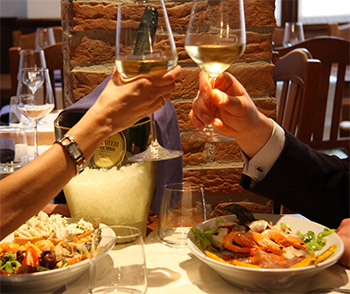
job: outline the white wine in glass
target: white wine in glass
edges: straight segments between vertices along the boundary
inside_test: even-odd
[[[245,49],[246,40],[244,10],[243,0],[195,0],[193,5],[190,19],[185,38],[185,50],[191,58],[203,71],[207,72],[213,88],[215,88],[215,80],[218,75],[230,67],[232,63],[238,59],[243,53]],[[230,141],[235,140],[215,132],[214,127],[210,124],[200,131],[184,133],[182,137],[186,139],[197,140],[201,140],[209,142],[219,142]],[[215,107],[212,105],[212,111],[215,115]]]
[[[178,57],[174,40],[167,13],[165,5],[163,0],[156,0],[144,1],[137,0],[135,1],[126,1],[118,6],[116,37],[116,57],[115,62],[117,70],[122,74],[125,79],[132,79],[143,74],[151,74],[165,72],[169,71],[176,66]],[[160,145],[157,138],[153,112],[150,116],[151,142],[145,151],[134,155],[129,159],[132,161],[157,161],[175,158],[182,156],[183,152],[179,150],[169,150]]]
[[[17,94],[17,107],[20,112],[26,117],[30,120],[34,122],[34,158],[39,155],[38,148],[38,131],[37,129],[39,120],[49,114],[54,108],[54,98],[51,86],[49,74],[48,69],[40,69],[43,75],[42,82],[39,83],[27,81],[25,77],[28,77],[28,70],[32,72],[32,69],[23,68],[22,71],[22,78],[19,83]]]

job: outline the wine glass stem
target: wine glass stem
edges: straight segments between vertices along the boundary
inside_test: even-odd
[[[36,118],[34,121],[34,158],[35,158],[39,155],[38,148],[38,131],[37,129],[38,125],[38,121]]]
[[[217,75],[218,74],[209,74],[209,82],[213,90],[215,87],[215,82]],[[204,131],[213,131],[214,129],[213,125],[212,124],[211,122],[209,125],[208,123],[208,125],[204,127]],[[212,112],[213,116],[215,113],[215,109],[216,109],[214,105],[212,104],[211,103]]]
[[[150,123],[151,129],[150,127],[151,135],[151,145],[152,147],[155,146],[159,145],[157,138],[156,128],[154,116],[154,113],[151,113],[150,118]]]

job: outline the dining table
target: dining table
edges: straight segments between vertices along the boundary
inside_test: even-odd
[[[215,294],[250,293],[259,293],[246,289],[242,289],[235,286],[226,281],[220,276],[210,267],[205,264],[192,254],[189,248],[177,248],[171,247],[162,243],[158,236],[157,229],[153,227],[145,239],[144,244],[147,271],[148,287],[147,294],[198,294],[202,293]],[[338,263],[321,272],[308,281],[304,288],[306,293],[315,289],[334,288],[350,289],[350,270]],[[84,294],[88,293],[88,270],[77,280],[68,286],[61,292],[55,292],[55,294],[59,293],[70,294]],[[113,258],[113,249],[103,258],[99,261],[101,264],[108,263],[109,259]],[[321,291],[311,292],[313,293],[340,293],[332,290]],[[260,293],[272,293],[267,291]]]
[[[144,240],[144,244],[147,272],[148,287],[147,294],[198,294],[203,293],[214,294],[257,293],[246,289],[242,289],[235,286],[226,281],[210,267],[198,259],[190,250],[187,246],[183,248],[174,248],[162,243],[158,236],[157,216],[154,216],[148,226],[147,235]],[[346,289],[350,292],[350,269],[346,268],[339,263],[336,263],[308,280],[307,284],[303,293],[307,293],[315,289],[336,288]],[[89,274],[87,270],[75,281],[51,294],[88,294],[88,278]],[[54,141],[54,137],[53,128],[51,124],[57,116],[59,111],[46,118],[47,123],[39,127],[39,144],[43,150],[47,149]],[[99,261],[103,263],[114,257],[112,249],[106,256]],[[333,290],[317,291],[311,293],[340,293]],[[264,293],[272,293],[268,291]]]

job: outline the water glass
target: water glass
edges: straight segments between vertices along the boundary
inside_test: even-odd
[[[89,293],[94,294],[105,294],[109,293],[128,294],[138,293],[139,294],[146,293],[147,289],[147,274],[144,249],[143,240],[141,232],[138,228],[127,226],[104,226],[94,233],[91,247],[89,279]],[[105,253],[112,248],[108,255],[100,253]]]
[[[305,40],[304,38],[304,34],[303,25],[301,22],[285,22],[285,27],[283,39],[283,46],[285,47],[289,47],[293,45],[301,42]]]
[[[200,185],[182,182],[183,183],[173,183],[165,185],[160,209],[158,229],[158,235],[163,243],[172,247],[187,247],[187,235],[191,227],[206,220],[206,208],[203,187]]]
[[[0,126],[0,178],[3,178],[17,170],[28,162],[27,145],[27,140],[25,132],[22,128],[14,126]]]

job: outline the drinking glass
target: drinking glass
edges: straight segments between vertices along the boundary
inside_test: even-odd
[[[167,245],[174,247],[187,247],[187,235],[191,227],[206,220],[206,209],[203,186],[195,184],[182,182],[184,183],[173,183],[165,185],[160,210],[158,228],[158,234],[162,242]]]
[[[24,165],[28,162],[27,145],[27,140],[25,132],[21,127],[17,126],[0,126],[0,179],[1,179],[12,173]]]
[[[132,79],[142,74],[166,72],[176,66],[178,58],[171,28],[169,22],[165,5],[163,0],[152,0],[148,1],[138,0],[128,2],[124,2],[118,6],[116,36],[116,57],[115,61],[117,69],[125,79]],[[151,131],[151,142],[146,150],[131,157],[130,161],[157,161],[179,157],[183,154],[182,151],[166,149],[160,145],[157,138],[153,112],[150,117]]]
[[[20,81],[22,75],[21,70],[24,68],[46,68],[46,63],[44,51],[41,49],[37,50],[31,49],[22,49],[20,53],[20,58],[18,72],[18,81]]]
[[[127,226],[109,226],[107,227],[102,227],[93,233],[90,257],[89,286],[89,293],[96,294],[116,293],[121,294],[130,294],[135,293],[139,294],[146,293],[147,289],[147,273],[144,248],[142,234],[138,228]],[[109,251],[108,255],[104,254]]]
[[[301,22],[285,22],[285,27],[283,39],[283,46],[285,47],[289,47],[293,45],[301,42],[305,40],[304,35],[303,26]]]
[[[54,33],[53,27],[49,28],[40,27],[36,29],[35,48],[37,50],[47,46],[52,45],[56,43]]]
[[[201,69],[209,74],[209,78],[213,88],[215,87],[215,80],[218,75],[226,70],[236,60],[242,55],[245,49],[246,39],[243,0],[195,0],[193,5],[189,22],[185,38],[185,47],[186,51],[191,58]],[[183,134],[183,138],[213,142],[233,141],[233,139],[222,135],[215,132],[211,123],[201,131],[191,132]],[[212,113],[215,114],[216,109],[212,105]]]
[[[26,80],[26,78],[30,76],[31,69],[24,68],[22,71],[22,77],[19,84],[17,95],[17,107],[20,112],[26,117],[34,123],[34,158],[38,156],[38,132],[37,128],[39,120],[43,118],[53,110],[54,106],[54,98],[51,86],[48,69],[36,69],[36,71],[40,71],[43,76],[43,81],[39,83],[33,77],[33,80]]]

